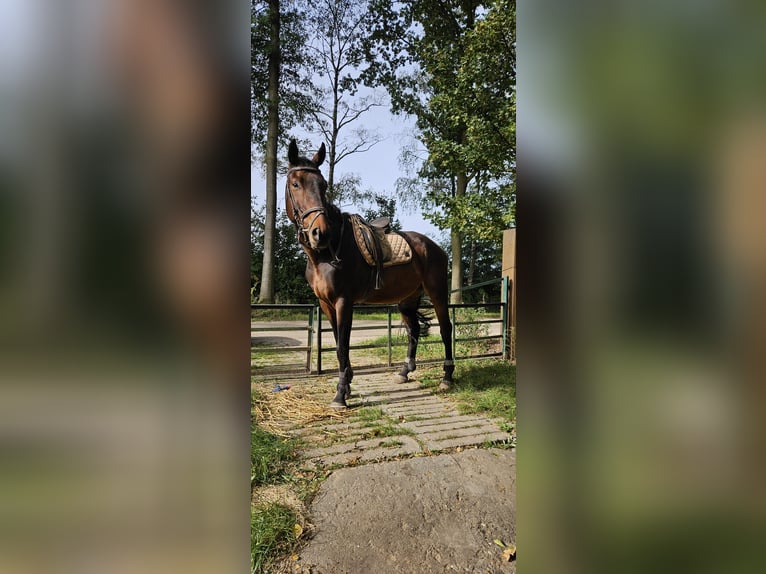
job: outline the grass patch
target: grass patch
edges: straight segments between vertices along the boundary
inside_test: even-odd
[[[306,309],[251,309],[251,322],[285,321],[308,321],[309,309]]]
[[[382,409],[378,407],[363,407],[354,411],[354,415],[350,420],[354,422],[373,422],[378,421],[384,418],[384,415]]]
[[[269,485],[288,484],[293,491],[302,492],[294,486],[300,485],[307,497],[314,494],[318,488],[303,482],[310,483],[310,479],[300,480],[298,469],[298,455],[299,441],[294,438],[282,438],[258,426],[254,421],[251,430],[251,488],[255,489]],[[278,503],[262,503],[251,506],[251,572],[256,573],[265,573],[270,571],[274,563],[291,551],[297,544],[294,528],[299,519],[294,510]],[[253,411],[256,402],[263,399],[262,393],[254,390],[250,394],[253,402]]]
[[[381,408],[377,407],[363,407],[354,411],[355,415],[348,419],[348,422],[355,423],[361,423],[361,427],[358,431],[358,440],[363,440],[408,435],[414,435],[415,433],[409,429],[398,426],[398,422],[384,414]],[[320,443],[323,446],[327,446],[338,440],[342,441],[345,437],[345,431],[330,430],[332,431],[324,431]]]
[[[504,361],[488,360],[457,363],[454,376],[455,382],[446,394],[457,403],[458,410],[463,414],[480,414],[505,421],[508,429],[515,425],[516,411],[516,366]],[[442,374],[441,369],[432,368],[424,371],[422,382],[423,386],[435,389],[439,384]]]
[[[409,429],[398,426],[397,422],[384,414],[381,408],[377,407],[363,407],[357,411],[351,421],[363,423],[364,431],[359,438],[363,439],[380,438],[416,434]]]
[[[370,320],[379,321],[386,324],[388,320],[388,313],[383,311],[372,311],[356,310],[355,308],[353,318],[356,320]],[[400,319],[398,311],[397,311],[392,314],[392,323],[397,324]]]
[[[251,510],[251,572],[258,574],[268,572],[271,566],[277,558],[289,552],[297,542],[293,529],[297,521],[297,515],[287,507],[277,504],[254,506]]]
[[[277,484],[285,481],[287,476],[294,466],[298,459],[297,451],[298,447],[296,439],[283,439],[266,431],[255,424],[251,430],[251,485],[255,487],[270,484]]]
[[[416,434],[409,429],[399,427],[393,420],[386,418],[385,420],[379,421],[370,421],[363,424],[356,440],[363,440]],[[329,446],[334,443],[346,439],[346,433],[339,431],[324,432],[316,446]]]
[[[444,350],[440,335],[431,333],[427,336],[421,335],[417,352],[417,360],[444,359]],[[392,334],[392,362],[397,365],[405,361],[407,350],[408,338],[406,334],[402,333],[398,334]],[[369,353],[382,362],[388,361],[388,338],[386,335],[369,340],[365,340],[363,344],[368,345],[375,345],[377,348],[367,349],[365,352]]]
[[[409,429],[399,427],[393,420],[388,419],[383,422],[371,425],[365,428],[365,432],[361,435],[363,439],[387,437],[391,436],[414,435],[415,433]]]
[[[404,443],[398,440],[388,440],[390,441],[386,441],[379,444],[379,447],[393,447],[400,446]]]
[[[293,528],[299,519],[294,511],[279,503],[254,505],[251,509],[251,571],[255,573],[265,573],[269,571],[272,564],[291,550],[297,543]],[[264,485],[291,482],[296,468],[297,452],[297,441],[282,439],[255,425],[251,431],[251,488],[256,488]]]
[[[304,373],[306,362],[306,351],[292,351],[286,350],[278,353],[258,351],[258,350],[269,347],[251,347],[251,369],[261,370],[265,371],[269,369],[281,368],[282,369],[293,368],[296,373]]]

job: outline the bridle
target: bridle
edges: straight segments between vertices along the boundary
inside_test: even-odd
[[[327,212],[323,202],[321,206],[313,207],[303,211],[299,209],[290,188],[289,177],[291,173],[299,171],[307,171],[321,174],[321,171],[317,168],[306,166],[289,168],[287,175],[286,190],[292,206],[293,212],[293,220],[300,239],[302,235],[308,244],[309,233],[314,223],[319,216],[324,215],[327,217]],[[310,214],[315,214],[308,225],[303,224],[305,220]]]
[[[293,212],[293,221],[295,225],[299,240],[305,244],[310,245],[309,236],[310,231],[314,223],[320,215],[325,215],[329,222],[329,216],[323,200],[321,206],[313,207],[303,211],[299,209],[292,193],[289,178],[291,173],[299,171],[306,171],[321,174],[321,172],[318,168],[307,166],[297,166],[289,169],[287,173],[286,191],[291,203]],[[333,248],[331,242],[328,246],[333,257],[331,263],[335,266],[339,266],[341,262],[339,257],[345,223],[341,217],[341,228],[339,241],[337,250]],[[311,214],[315,215],[311,219],[307,226],[304,223],[305,219]]]

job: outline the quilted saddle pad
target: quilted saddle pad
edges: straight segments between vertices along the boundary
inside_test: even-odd
[[[386,267],[409,263],[412,258],[412,251],[410,246],[401,234],[394,232],[387,234],[382,234],[383,241],[388,243],[390,250],[390,259],[384,258],[383,266]],[[384,254],[387,251],[384,246]]]
[[[375,234],[380,242],[381,249],[383,256],[383,268],[408,263],[412,260],[412,249],[402,235],[395,232],[386,234],[367,225],[359,215],[351,215],[353,233],[358,247],[368,265],[375,266],[374,249],[372,245],[373,239],[372,235]]]

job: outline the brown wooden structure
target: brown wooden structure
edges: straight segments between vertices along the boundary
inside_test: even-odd
[[[508,303],[506,310],[508,314],[506,326],[508,330],[507,336],[507,340],[510,344],[509,355],[510,360],[515,361],[516,357],[515,347],[516,335],[516,230],[514,227],[503,232],[502,269],[502,275],[509,278],[509,293],[506,295]]]

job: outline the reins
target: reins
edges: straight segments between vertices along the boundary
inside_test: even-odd
[[[324,215],[330,219],[324,204],[301,211],[298,207],[290,188],[289,181],[289,175],[294,172],[301,171],[307,171],[317,173],[321,175],[321,171],[317,168],[309,166],[297,166],[289,169],[287,173],[286,190],[292,206],[293,212],[293,219],[300,242],[303,236],[303,242],[309,244],[309,233],[314,223],[319,216]],[[333,266],[338,267],[341,263],[339,256],[342,245],[343,234],[345,225],[345,221],[341,213],[341,230],[337,250],[333,249],[331,240],[328,246],[333,258],[331,262]],[[305,218],[312,214],[315,214],[307,226],[304,224]]]

